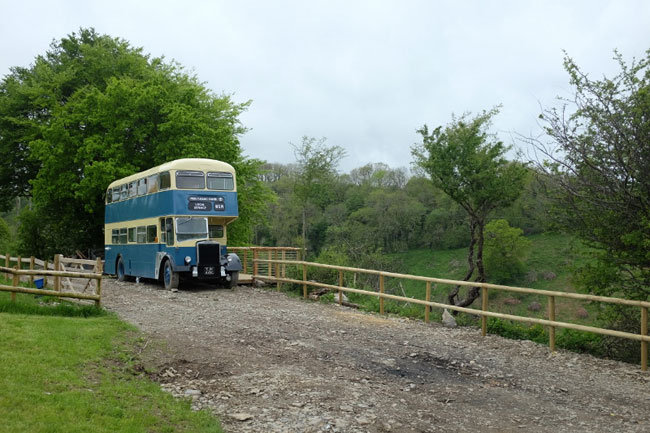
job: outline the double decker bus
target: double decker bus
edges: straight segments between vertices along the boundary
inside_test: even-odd
[[[114,275],[121,281],[139,277],[161,280],[166,289],[177,289],[181,280],[201,279],[232,287],[238,283],[241,262],[236,254],[227,252],[227,226],[238,217],[238,208],[235,171],[232,166],[224,162],[210,159],[188,158],[175,160],[113,182],[107,189],[105,211],[105,272]]]

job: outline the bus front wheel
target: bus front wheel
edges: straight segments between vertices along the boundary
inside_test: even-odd
[[[117,280],[122,282],[126,281],[125,269],[124,262],[121,256],[118,259],[116,266],[116,272]]]
[[[238,285],[239,277],[239,272],[237,271],[235,271],[230,273],[230,277],[231,277],[229,281],[227,281],[227,287],[231,289],[237,286]]]
[[[172,266],[170,260],[166,260],[164,265],[163,274],[163,281],[165,289],[169,290],[173,289],[177,289],[179,285],[179,274],[173,271]]]

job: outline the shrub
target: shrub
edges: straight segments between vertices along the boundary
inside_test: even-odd
[[[521,229],[511,227],[506,220],[500,219],[492,221],[485,226],[484,261],[486,269],[486,273],[489,280],[496,283],[501,284],[507,283],[523,276],[526,272],[525,261],[531,241],[525,238]]]

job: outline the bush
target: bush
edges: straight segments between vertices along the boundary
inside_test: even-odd
[[[531,241],[523,237],[523,230],[511,227],[506,220],[501,219],[492,221],[485,226],[484,260],[487,276],[489,281],[499,284],[503,284],[511,282],[524,276],[526,272],[525,262]]]

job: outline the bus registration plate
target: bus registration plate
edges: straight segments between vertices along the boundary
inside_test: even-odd
[[[204,275],[215,275],[215,267],[209,266],[204,268]]]

